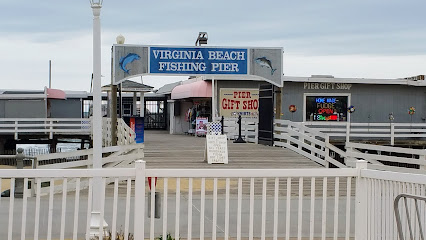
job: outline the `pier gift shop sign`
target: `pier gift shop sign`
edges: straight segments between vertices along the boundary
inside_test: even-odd
[[[242,89],[232,88],[234,89],[226,88],[220,88],[220,115],[229,118],[235,118],[240,115],[244,118],[258,118],[259,98],[259,89]]]
[[[124,80],[137,76],[148,75],[175,75],[198,76],[219,76],[226,75],[241,76],[243,80],[245,75],[256,79],[265,80],[277,86],[282,86],[282,48],[245,48],[211,47],[184,47],[162,46],[113,45],[113,78],[114,84],[117,84]]]

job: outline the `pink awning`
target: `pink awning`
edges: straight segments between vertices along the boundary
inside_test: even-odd
[[[58,89],[54,89],[46,88],[46,94],[48,99],[66,99],[66,95],[64,91]]]
[[[212,97],[212,87],[211,82],[203,81],[198,81],[191,83],[177,86],[173,89],[171,95],[171,99],[175,99],[194,98],[208,98]]]

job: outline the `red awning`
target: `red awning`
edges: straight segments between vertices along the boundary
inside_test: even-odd
[[[66,95],[64,91],[57,89],[46,88],[46,95],[48,99],[66,99]]]
[[[191,83],[177,86],[173,89],[171,95],[171,99],[176,100],[176,99],[193,98],[208,98],[212,97],[212,87],[211,82],[203,81],[198,81]]]

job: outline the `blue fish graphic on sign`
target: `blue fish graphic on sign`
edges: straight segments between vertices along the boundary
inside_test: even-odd
[[[136,60],[140,60],[142,58],[137,54],[133,53],[129,53],[127,56],[123,57],[120,58],[119,65],[122,70],[128,74],[129,74],[130,69],[127,69],[126,66],[127,64],[131,63]]]
[[[278,69],[273,69],[272,65],[270,60],[265,57],[260,57],[262,58],[257,58],[256,57],[255,62],[258,64],[262,67],[266,67],[271,69],[271,75],[275,74],[273,73]]]

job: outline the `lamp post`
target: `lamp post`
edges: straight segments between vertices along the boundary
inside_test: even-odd
[[[93,116],[92,120],[93,146],[93,169],[102,169],[102,124],[101,103],[102,105],[101,96],[101,49],[100,14],[103,0],[90,0],[91,7],[93,12]],[[98,236],[102,239],[103,232],[107,225],[102,216],[101,215],[101,211],[104,204],[101,201],[101,195],[103,192],[102,179],[99,177],[95,177],[93,181],[93,197],[92,212],[90,224],[90,236]]]
[[[111,128],[111,142],[112,146],[116,146],[117,144],[117,85],[114,84],[113,77],[113,71],[114,45],[111,52],[111,104],[110,108]],[[116,40],[117,44],[124,44],[125,40],[124,36],[120,35],[116,37]]]

